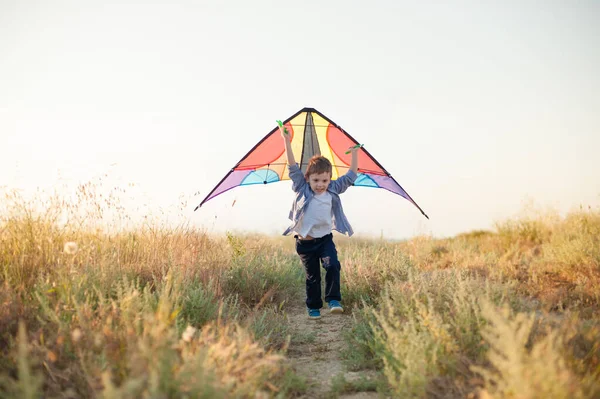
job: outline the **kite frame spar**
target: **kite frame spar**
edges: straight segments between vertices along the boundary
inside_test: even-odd
[[[254,151],[266,140],[280,128],[277,126],[267,134],[240,159],[209,193],[194,210],[194,212],[210,199],[212,195],[238,166]],[[352,141],[358,146],[362,146],[347,132],[329,118],[319,111],[314,108],[306,107],[301,109],[281,123],[284,125],[291,121],[303,112],[314,113],[318,115],[332,125],[336,127]],[[416,202],[412,198],[382,165],[363,147],[361,149],[386,175],[390,179],[399,186],[401,190],[405,193],[408,200],[419,209],[419,210],[428,220],[429,218]],[[221,192],[214,197],[234,188],[240,186],[233,186]],[[396,194],[401,195],[385,187],[379,187]],[[262,183],[267,184],[266,180]]]

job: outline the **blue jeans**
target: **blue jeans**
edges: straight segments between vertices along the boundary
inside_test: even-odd
[[[309,240],[300,240],[296,235],[296,251],[300,257],[306,272],[306,306],[311,309],[319,309],[323,307],[323,303],[321,295],[321,280],[320,265],[326,270],[325,283],[325,301],[336,300],[341,301],[340,284],[340,274],[341,266],[337,256],[337,251],[332,238],[333,236],[331,233],[323,237]]]

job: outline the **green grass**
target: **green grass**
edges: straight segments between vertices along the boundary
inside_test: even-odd
[[[343,374],[341,374],[333,378],[330,391],[324,397],[333,399],[337,398],[341,395],[359,392],[380,392],[385,391],[386,384],[380,379],[376,379],[360,378],[355,380],[349,381],[345,378]]]
[[[383,371],[393,396],[412,398],[431,397],[465,397],[469,395],[504,398],[513,397],[517,392],[522,398],[547,397],[594,397],[600,393],[600,328],[598,292],[600,269],[597,252],[600,238],[600,214],[591,210],[572,213],[562,219],[552,214],[498,224],[497,232],[479,231],[443,240],[421,237],[397,244],[374,242],[373,249],[388,261],[396,253],[397,265],[375,272],[357,267],[347,278],[363,296],[354,327],[347,335],[348,349],[343,352],[349,370],[375,368]],[[367,289],[360,286],[365,279],[373,284]],[[355,250],[350,243],[347,249],[341,246],[340,252]],[[360,262],[364,254],[354,254],[355,262]],[[386,279],[378,279],[378,275],[388,273]],[[523,319],[530,323],[523,327]]]
[[[89,186],[81,186],[74,203],[52,195],[30,201],[10,192],[0,205],[0,389],[7,397],[291,397],[308,392],[307,383],[295,373],[286,356],[291,345],[315,343],[315,334],[292,335],[285,311],[303,289],[303,270],[291,244],[278,238],[239,234],[213,235],[185,226],[170,228],[150,223],[126,229],[104,221],[106,215],[120,209],[111,199],[97,199]],[[474,231],[443,240],[422,236],[405,241],[336,239],[342,267],[342,293],[345,310],[353,313],[353,327],[344,335],[349,347],[341,353],[347,370],[380,374],[376,382],[362,378],[350,381],[341,374],[334,382],[330,395],[376,390],[391,396],[412,398],[463,397],[523,398],[546,397],[593,398],[600,393],[600,211],[581,209],[562,217],[549,213],[499,222],[494,231]]]

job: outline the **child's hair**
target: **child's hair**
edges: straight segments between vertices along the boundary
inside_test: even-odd
[[[305,178],[308,179],[311,174],[318,174],[328,172],[331,176],[332,172],[332,164],[328,159],[323,156],[315,155],[309,161],[305,174]]]

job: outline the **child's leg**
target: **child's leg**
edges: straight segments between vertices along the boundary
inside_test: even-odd
[[[297,239],[296,242],[296,250],[304,266],[306,274],[306,306],[310,309],[319,309],[323,307],[323,304],[321,296],[321,281],[319,255],[319,245],[312,241],[304,241]]]
[[[330,234],[327,239],[323,242],[323,246],[321,255],[321,259],[323,267],[326,271],[325,298],[326,302],[333,300],[341,301],[340,282],[340,272],[341,266],[337,256],[337,250]]]

